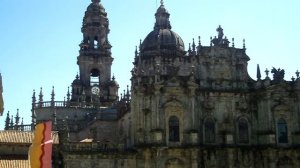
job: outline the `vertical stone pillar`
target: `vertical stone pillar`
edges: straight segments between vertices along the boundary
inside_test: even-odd
[[[197,150],[193,149],[191,149],[191,168],[198,168],[198,162],[199,158],[198,155]]]
[[[151,168],[151,150],[149,149],[145,149],[144,152],[144,168]]]
[[[235,161],[234,154],[234,149],[229,148],[228,150],[227,148],[227,152],[228,158],[227,156],[228,162],[228,168],[234,168],[234,159]]]

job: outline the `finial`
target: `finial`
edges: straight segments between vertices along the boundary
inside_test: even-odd
[[[266,78],[269,78],[269,76],[268,76],[270,71],[267,69],[265,70],[266,76]]]
[[[10,122],[10,117],[9,112],[8,110],[5,122],[5,130],[9,130],[8,129]]]
[[[142,41],[142,40],[140,38],[139,50],[141,53]]]
[[[191,53],[191,43],[189,43],[189,48],[188,51],[190,55]]]
[[[162,0],[160,1],[161,5],[164,5],[164,1]]]
[[[70,100],[70,88],[68,86],[67,97],[67,102],[71,101]]]
[[[130,94],[129,89],[129,85],[127,85],[127,92],[126,96],[127,100],[129,100]]]
[[[21,125],[24,125],[23,118],[22,116],[21,121]]]
[[[18,125],[19,123],[19,118],[20,120],[19,113],[19,109],[17,109],[17,111],[15,119],[15,125]]]
[[[39,102],[43,102],[43,97],[42,86],[40,89],[39,100]]]
[[[54,90],[54,86],[52,86],[51,100],[53,102],[54,102],[55,94]]]
[[[77,74],[75,78],[76,78],[77,81],[79,79],[79,75],[77,71]]]
[[[194,53],[195,51],[195,47],[196,49],[194,38],[193,39],[192,48]]]
[[[13,117],[14,119],[13,115],[11,115],[10,126],[12,127],[14,122],[13,121]]]
[[[243,49],[246,49],[245,40],[244,38],[243,41]]]
[[[210,38],[210,46],[212,46],[212,35]]]
[[[32,102],[34,105],[36,101],[35,90],[33,90],[32,101]]]
[[[293,75],[291,79],[294,83],[295,79],[294,76]]]
[[[138,56],[137,45],[135,48],[135,57],[137,57]]]
[[[261,78],[261,74],[259,64],[257,64],[257,79],[260,80]]]
[[[234,48],[235,47],[234,38],[232,38],[232,47]]]
[[[299,77],[300,71],[299,73],[298,69],[295,74],[296,74],[297,80]]]
[[[98,3],[102,0],[92,0],[93,3]]]
[[[113,73],[112,80],[115,81],[115,75]]]
[[[202,37],[198,36],[198,45],[200,48],[201,44],[201,38]]]

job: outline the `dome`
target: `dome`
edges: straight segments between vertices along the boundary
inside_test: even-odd
[[[159,49],[168,49],[172,50],[179,49],[180,51],[184,51],[184,43],[180,36],[176,33],[169,29],[161,29],[157,30],[154,30],[147,35],[142,44],[141,49],[142,51],[146,51],[158,49],[159,46]]]
[[[170,14],[168,12],[164,6],[162,2],[160,6],[157,10],[155,14],[156,21],[154,26],[154,30],[148,34],[146,38],[144,40],[141,46],[141,52],[148,51],[159,49],[164,49],[178,51],[184,52],[184,43],[182,39],[178,34],[171,30],[171,25],[169,19]]]
[[[72,85],[81,85],[82,83],[80,79],[79,80],[79,75],[77,74],[73,82],[72,81]]]
[[[114,87],[115,86],[119,87],[119,85],[117,81],[113,80],[114,81],[110,81],[109,84],[110,86]]]

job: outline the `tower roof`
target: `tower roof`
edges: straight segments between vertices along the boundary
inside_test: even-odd
[[[157,10],[155,14],[156,21],[154,26],[154,30],[148,34],[146,38],[144,40],[141,46],[141,52],[154,50],[158,49],[162,49],[175,50],[184,52],[184,45],[183,41],[179,35],[170,29],[172,28],[170,22],[169,18],[170,14],[165,7],[163,1],[161,1],[161,4]]]
[[[104,56],[111,56],[111,47],[110,43],[108,39],[108,35],[110,31],[109,28],[109,21],[107,17],[107,12],[106,14],[105,9],[100,2],[100,0],[92,0],[92,3],[88,6],[83,19],[82,26],[81,30],[83,34],[83,40],[80,45],[80,53],[83,55],[88,55],[93,54],[99,56],[97,57]]]

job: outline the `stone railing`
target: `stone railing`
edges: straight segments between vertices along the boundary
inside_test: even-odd
[[[46,102],[41,102],[35,103],[35,107],[67,107],[67,102],[63,101],[44,101]]]
[[[115,152],[119,151],[118,148],[115,147],[108,143],[98,142],[68,142],[63,144],[63,150],[67,152]]]
[[[11,130],[26,131],[32,131],[35,129],[31,126],[33,125],[27,124],[29,125],[20,125],[10,126],[6,128],[4,129],[6,130]]]
[[[76,102],[60,101],[44,101],[42,102],[38,102],[34,104],[34,107],[37,108],[41,108],[58,107],[70,107],[81,108],[79,107],[88,108],[99,108],[101,104],[102,103],[84,103],[84,104],[80,102]]]

